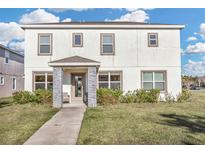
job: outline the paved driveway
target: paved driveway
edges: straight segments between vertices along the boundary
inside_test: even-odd
[[[76,144],[76,143],[80,129],[83,118],[84,112],[86,108],[84,104],[82,105],[68,105],[64,108],[63,108],[55,115],[48,121],[36,132],[23,144],[28,145],[66,145],[70,144],[71,145]]]

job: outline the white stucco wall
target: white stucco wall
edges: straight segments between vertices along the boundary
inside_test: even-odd
[[[141,88],[141,70],[167,70],[168,92],[173,93],[174,95],[178,94],[181,90],[181,72],[180,49],[180,30],[178,29],[117,29],[26,29],[25,38],[25,90],[32,90],[32,71],[52,71],[52,68],[48,66],[48,62],[71,56],[77,55],[94,60],[101,62],[101,65],[99,71],[104,70],[118,70],[123,71],[123,90],[126,91]],[[53,37],[52,56],[37,56],[38,42],[38,33],[52,33]],[[100,55],[100,33],[115,33],[115,55],[111,55],[107,56],[103,55]],[[147,33],[158,32],[159,47],[148,47]],[[72,47],[72,33],[83,33],[83,47],[79,48],[80,47]]]

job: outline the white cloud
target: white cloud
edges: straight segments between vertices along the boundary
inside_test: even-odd
[[[132,12],[138,10],[153,10],[155,8],[125,8],[127,11]]]
[[[61,12],[65,12],[69,10],[68,8],[49,8],[48,10],[52,12],[61,13]]]
[[[48,12],[43,9],[38,9],[36,10],[35,10],[29,13],[24,14],[20,20],[19,22],[23,24],[28,23],[38,23],[53,22],[59,22],[60,20],[60,18],[56,16],[51,13]]]
[[[201,23],[200,28],[200,32],[197,34],[200,34],[202,38],[204,38],[205,40],[205,23]]]
[[[198,35],[198,32],[194,32],[194,35]]]
[[[77,11],[81,12],[79,11],[86,11],[90,9],[94,9],[92,8],[71,8],[71,10]]]
[[[70,18],[65,18],[65,19],[60,22],[71,22],[73,20]]]
[[[125,8],[127,11],[132,12],[138,10],[140,8]]]
[[[205,58],[203,57],[201,61],[195,61],[189,60],[188,63],[183,66],[183,74],[187,75],[198,76],[204,76],[205,74]]]
[[[201,59],[204,61],[205,61],[205,57],[204,55]]]
[[[6,45],[13,40],[23,40],[24,38],[24,32],[17,23],[13,22],[8,23],[0,22],[0,44]]]
[[[50,8],[47,10],[58,13],[65,12],[71,10],[80,12],[81,11],[85,11],[93,9],[96,9],[94,8]],[[132,12],[138,10],[151,10],[155,8],[111,8],[114,9],[120,9],[120,10],[124,9],[130,12]]]
[[[193,53],[191,54],[198,53],[205,53],[205,43],[197,42],[199,43],[197,43],[193,45],[188,45],[186,49],[186,53]]]
[[[186,53],[184,49],[180,48],[180,51],[181,55],[185,55],[185,53]]]
[[[18,42],[20,41],[14,41],[8,44],[9,49],[10,48],[17,51],[23,52],[24,50],[24,43],[26,42],[22,41]]]
[[[49,10],[53,12],[59,13],[64,12],[71,10],[78,11],[78,12],[83,11],[87,11],[89,9],[94,9],[92,8],[50,8]]]
[[[127,13],[128,14],[122,15],[119,19],[115,19],[112,21],[124,21],[139,22],[147,22],[145,21],[149,20],[149,15],[143,10],[135,10],[135,11]],[[106,20],[109,21],[111,20]]]
[[[187,41],[196,41],[198,39],[196,37],[192,36],[191,36],[187,38]]]

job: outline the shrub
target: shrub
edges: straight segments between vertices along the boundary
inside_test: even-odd
[[[182,93],[177,96],[177,102],[183,102],[189,100],[191,96],[191,92],[187,89],[182,89]]]
[[[135,90],[132,92],[130,91],[125,94],[126,95],[121,96],[120,101],[122,103],[157,103],[159,100],[159,95],[160,91],[155,89],[148,91],[142,90],[143,89],[139,90]]]
[[[41,89],[39,89],[34,92],[35,96],[35,100],[37,104],[38,103],[48,104],[52,103],[52,92],[49,90]]]
[[[40,89],[36,90],[34,93],[27,91],[18,91],[13,93],[13,101],[18,104],[35,103],[41,103],[45,104],[52,103],[52,92],[48,90]]]
[[[30,103],[34,102],[35,98],[33,94],[34,93],[32,93],[28,91],[19,91],[15,92],[11,95],[13,95],[13,101],[18,104],[23,104]]]
[[[116,104],[118,103],[119,99],[123,92],[120,90],[114,90],[106,88],[101,88],[97,90],[97,103],[101,105]]]
[[[130,91],[129,90],[126,94],[121,96],[119,100],[121,103],[136,103],[137,101],[136,95],[137,96],[136,94],[135,96],[135,90],[134,92]]]
[[[159,98],[160,90],[156,89],[153,89],[148,92],[147,93],[147,102],[151,103],[155,103],[159,102]]]
[[[122,96],[123,92],[123,91],[119,89],[115,89],[115,90],[110,89],[110,91],[114,97],[115,97],[118,101],[121,96]]]
[[[165,102],[170,103],[174,103],[175,101],[175,99],[173,95],[169,93],[168,92],[165,96]]]
[[[135,102],[139,103],[143,103],[147,102],[147,92],[145,90],[141,89],[139,90],[137,90],[136,93],[137,97],[137,101]]]

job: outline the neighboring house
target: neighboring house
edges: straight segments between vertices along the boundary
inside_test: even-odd
[[[183,87],[187,88],[191,88],[193,86],[205,87],[205,76],[201,77],[197,77],[196,75],[195,77],[189,76],[182,76],[182,83]]]
[[[203,87],[205,87],[205,76],[203,77],[198,77],[198,86]]]
[[[0,45],[0,97],[6,97],[11,96],[13,92],[21,90],[24,90],[24,56],[21,54],[2,45]]]
[[[53,89],[53,102],[55,107],[61,107],[64,94],[69,95],[71,103],[84,100],[90,106],[96,106],[96,89],[100,87],[112,88],[114,89],[119,88],[126,92],[130,90],[142,89],[149,90],[155,88],[160,89],[162,98],[166,93],[170,93],[175,96],[181,92],[181,71],[180,36],[180,31],[185,25],[158,24],[154,24],[131,22],[71,22],[67,23],[51,23],[39,24],[21,25],[25,32],[25,89],[31,91],[38,89],[38,88]]]

